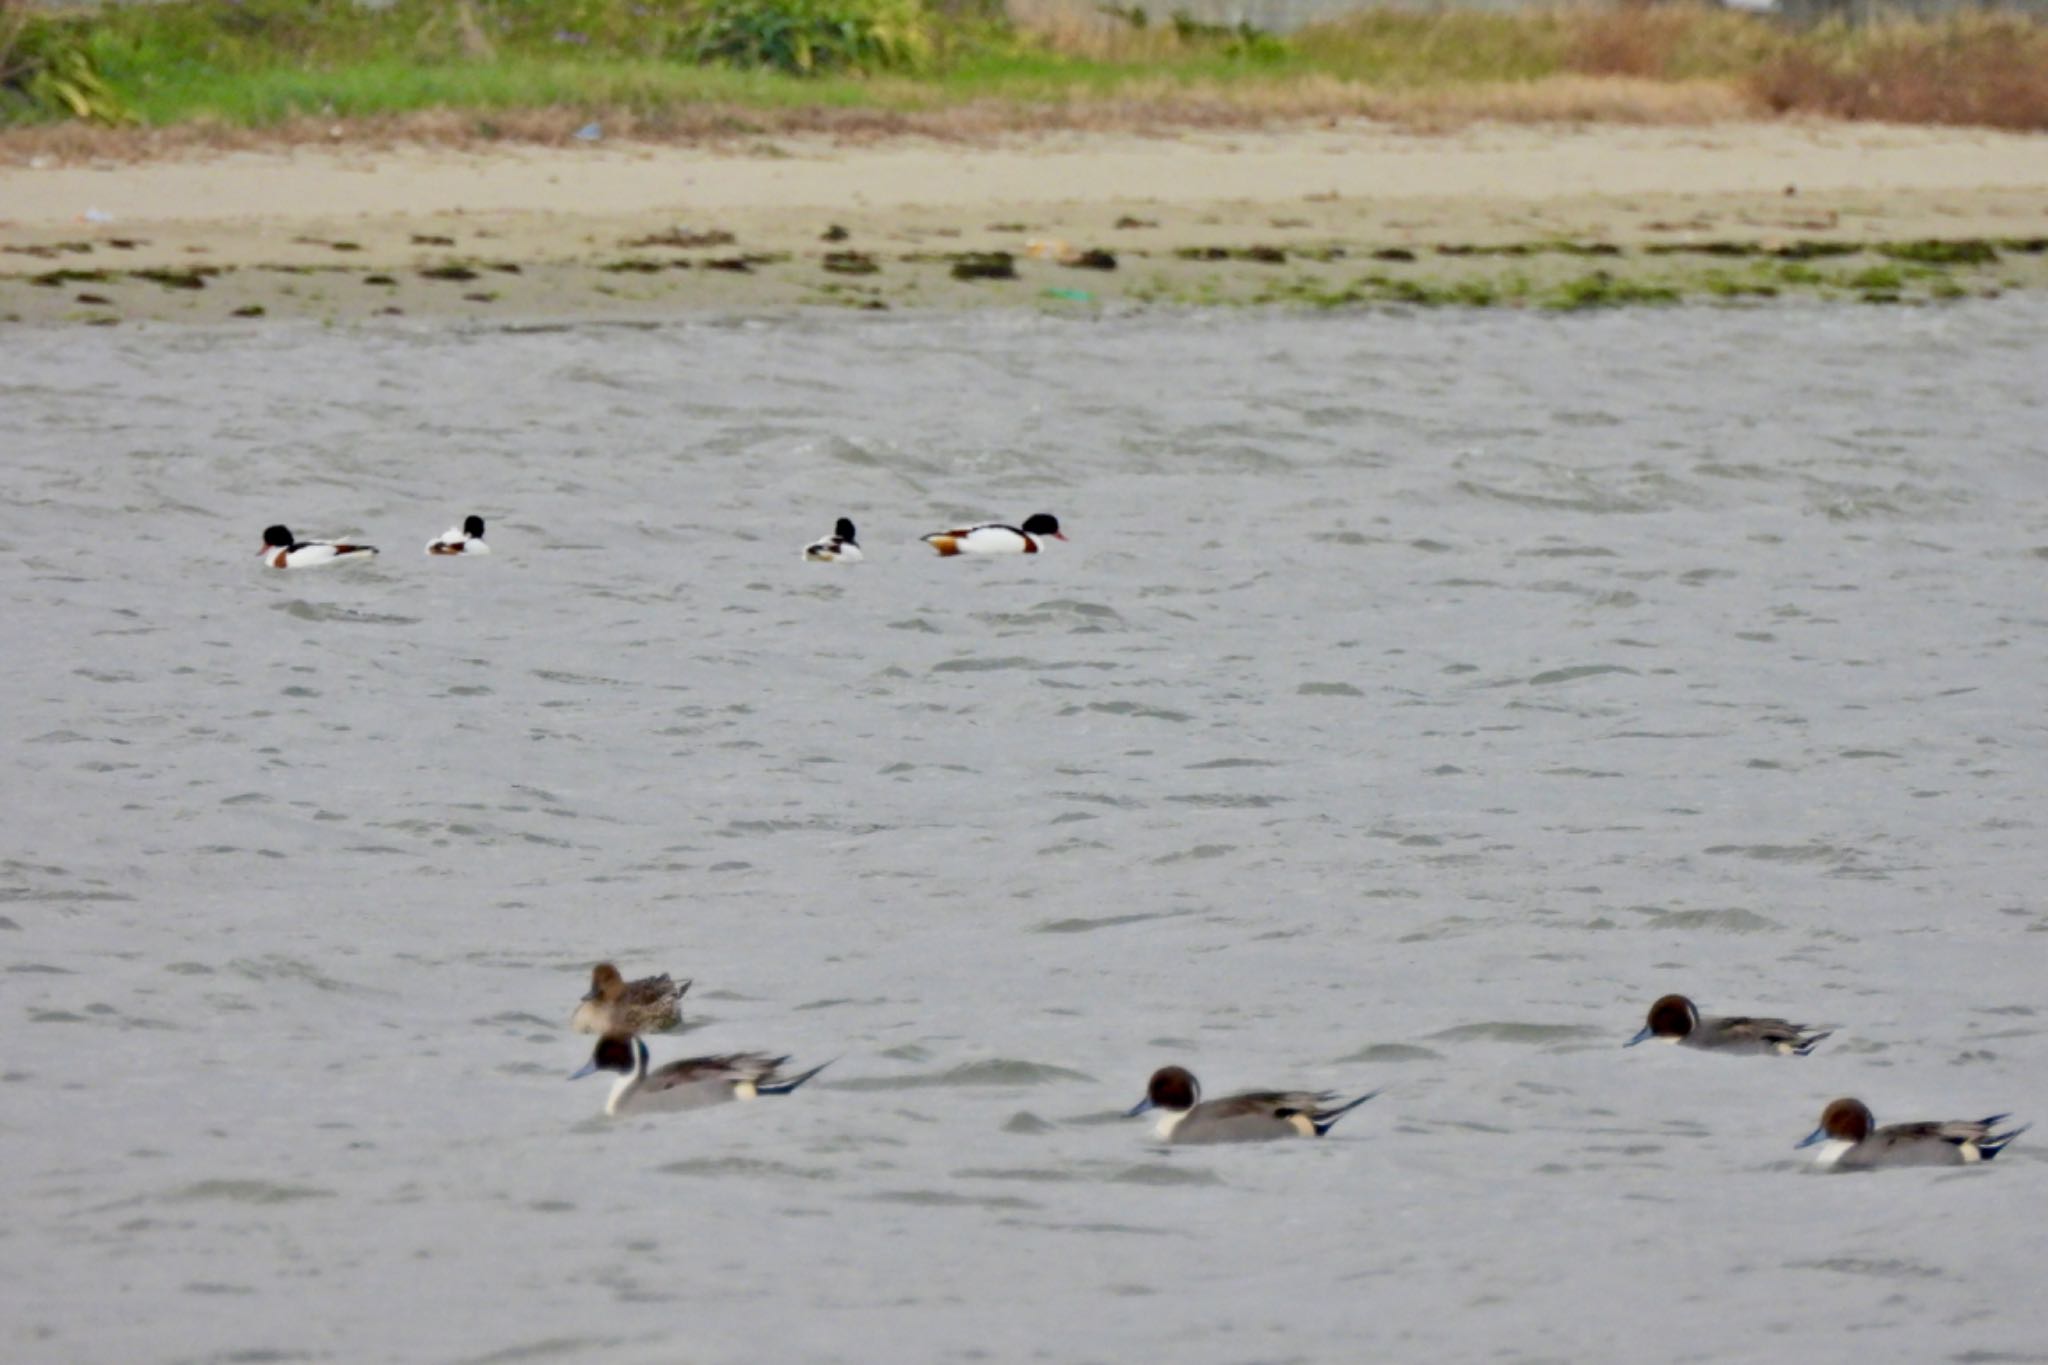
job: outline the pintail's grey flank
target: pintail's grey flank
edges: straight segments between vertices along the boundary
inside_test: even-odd
[[[1342,1116],[1380,1093],[1376,1090],[1339,1104],[1334,1092],[1282,1091],[1248,1092],[1204,1102],[1200,1100],[1200,1085],[1191,1072],[1177,1065],[1156,1070],[1149,1083],[1146,1098],[1128,1111],[1127,1118],[1156,1110],[1162,1115],[1154,1130],[1159,1138],[1173,1144],[1188,1144],[1273,1140],[1281,1137],[1324,1137]]]
[[[1657,1000],[1650,1008],[1646,1024],[1625,1046],[1652,1040],[1707,1050],[1753,1054],[1806,1055],[1821,1041],[1831,1035],[1831,1030],[1818,1031],[1780,1018],[1740,1016],[1702,1016],[1689,998],[1671,993]]]

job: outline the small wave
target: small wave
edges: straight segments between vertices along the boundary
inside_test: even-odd
[[[1662,930],[1697,931],[1735,933],[1778,932],[1784,927],[1775,921],[1741,908],[1672,911],[1658,914],[1646,927]]]
[[[1165,866],[1187,861],[1202,861],[1225,856],[1236,850],[1237,845],[1221,844],[1199,844],[1187,849],[1155,857],[1151,862],[1156,866]]]
[[[1167,912],[1151,912],[1120,915],[1097,918],[1068,918],[1044,922],[1034,927],[1030,932],[1045,934],[1067,934],[1084,933],[1165,918],[1175,917]]]
[[[1442,1054],[1427,1048],[1405,1044],[1372,1044],[1334,1060],[1339,1064],[1358,1063],[1400,1063],[1442,1060]]]
[[[1176,723],[1185,723],[1195,718],[1189,713],[1131,702],[1109,702],[1067,707],[1060,712],[1062,717],[1088,713],[1094,713],[1148,719],[1154,719]]]
[[[1224,1181],[1212,1171],[1204,1168],[1156,1163],[1123,1168],[1107,1178],[1110,1183],[1156,1186],[1222,1185]]]
[[[1621,674],[1629,676],[1639,676],[1636,670],[1618,665],[1583,665],[1542,672],[1527,679],[1527,684],[1533,686],[1546,686],[1604,674]]]
[[[1603,1030],[1591,1026],[1532,1023],[1509,1021],[1494,1021],[1453,1027],[1427,1036],[1433,1041],[1456,1042],[1489,1041],[1545,1045],[1553,1045],[1602,1036]]]
[[[890,1091],[928,1088],[1037,1085],[1059,1082],[1095,1083],[1096,1079],[1088,1074],[1057,1066],[1016,1059],[998,1058],[963,1064],[942,1072],[899,1077],[875,1077],[840,1080],[834,1085],[835,1089],[865,1091]]]
[[[336,1191],[315,1187],[283,1184],[257,1179],[222,1179],[201,1180],[161,1196],[168,1202],[190,1202],[213,1201],[261,1205],[268,1205],[336,1197]]]
[[[973,1207],[1001,1210],[1033,1210],[1041,1207],[1034,1202],[1015,1196],[973,1196],[944,1191],[922,1190],[886,1191],[866,1196],[870,1202],[901,1204],[922,1207]]]
[[[1035,671],[1062,671],[1081,669],[1112,671],[1121,666],[1112,662],[1085,660],[1045,662],[1021,656],[985,657],[970,656],[943,661],[932,666],[931,671],[937,673],[975,672],[1016,670]]]
[[[302,620],[317,622],[336,622],[348,624],[387,625],[407,626],[419,623],[419,618],[398,615],[359,611],[331,604],[317,604],[298,599],[272,604],[271,608]]]
[[[1806,862],[1829,862],[1848,861],[1851,857],[1849,851],[1831,845],[1810,843],[1799,845],[1717,845],[1706,848],[1704,852],[1711,856],[1740,856],[1760,861],[1801,863]]]
[[[1937,1267],[1897,1258],[1834,1257],[1818,1260],[1787,1262],[1787,1268],[1821,1270],[1885,1280],[1946,1278],[1946,1272]]]
[[[736,1176],[746,1178],[793,1178],[817,1181],[830,1181],[838,1178],[838,1173],[830,1168],[818,1167],[802,1167],[782,1162],[743,1156],[727,1156],[684,1159],[656,1167],[657,1173],[720,1178]]]

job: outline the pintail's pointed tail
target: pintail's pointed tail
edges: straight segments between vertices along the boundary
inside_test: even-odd
[[[1348,1102],[1336,1109],[1323,1111],[1311,1120],[1317,1136],[1324,1136],[1346,1114],[1379,1095],[1383,1091],[1376,1089]]]
[[[789,1079],[778,1081],[772,1084],[760,1084],[756,1086],[756,1093],[760,1095],[786,1095],[791,1093],[832,1064],[828,1061]]]
[[[1987,1161],[1992,1159],[2004,1150],[2011,1142],[2030,1128],[2030,1123],[2004,1133],[1990,1134],[1976,1144],[1982,1159]],[[1986,1123],[1994,1123],[2010,1116],[2000,1115]]]
[[[1791,1051],[1794,1055],[1807,1056],[1821,1042],[1833,1035],[1833,1029],[1812,1034],[1802,1038],[1792,1046]]]

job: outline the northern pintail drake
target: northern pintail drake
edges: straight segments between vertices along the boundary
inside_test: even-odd
[[[842,517],[837,520],[833,533],[806,546],[803,557],[808,561],[850,563],[860,562],[864,557],[856,539],[855,525],[851,519]]]
[[[1817,1128],[1796,1147],[1821,1146],[1815,1163],[1825,1169],[1866,1170],[1905,1166],[1962,1165],[1991,1160],[2030,1125],[1995,1133],[1993,1129],[2011,1116],[1999,1113],[1978,1121],[1927,1121],[1875,1127],[1872,1112],[1859,1100],[1844,1097],[1828,1104]]]
[[[573,1081],[602,1070],[618,1073],[604,1110],[608,1115],[692,1109],[761,1095],[788,1095],[824,1069],[825,1063],[786,1079],[777,1070],[787,1059],[753,1052],[696,1057],[670,1062],[650,1071],[648,1049],[640,1038],[621,1034],[608,1034],[597,1043],[592,1059],[570,1077]]]
[[[1040,539],[1047,537],[1064,541],[1057,518],[1050,514],[1038,513],[1025,520],[1021,528],[999,523],[989,523],[928,534],[922,538],[942,556],[967,555],[1033,554],[1040,552]]]
[[[1817,1031],[1779,1018],[1735,1016],[1701,1016],[1692,1001],[1677,994],[1662,996],[1650,1008],[1646,1024],[1624,1047],[1652,1040],[1703,1049],[1728,1052],[1805,1056],[1832,1031]]]
[[[461,555],[486,555],[491,551],[484,539],[485,527],[483,517],[473,514],[466,517],[460,527],[452,527],[426,546],[426,554],[436,556]]]
[[[1331,1108],[1334,1092],[1250,1092],[1199,1103],[1200,1085],[1191,1072],[1179,1066],[1169,1066],[1156,1071],[1149,1082],[1147,1097],[1126,1113],[1129,1118],[1157,1109],[1162,1114],[1154,1130],[1161,1140],[1176,1144],[1260,1141],[1291,1137],[1322,1137],[1344,1115],[1381,1092],[1376,1090]]]
[[[262,555],[270,566],[278,569],[312,567],[348,558],[365,558],[378,554],[377,547],[350,543],[299,542],[285,525],[279,524],[268,527],[264,532]]]
[[[572,1030],[592,1034],[632,1034],[673,1030],[681,1023],[679,1000],[692,983],[687,979],[678,986],[667,973],[627,982],[614,964],[602,961],[593,968],[591,986],[572,1016]]]

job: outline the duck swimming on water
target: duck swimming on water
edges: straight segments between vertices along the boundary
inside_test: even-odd
[[[268,565],[278,569],[314,567],[352,558],[366,559],[379,553],[376,546],[358,544],[298,541],[285,525],[277,524],[266,528],[261,553]]]
[[[627,982],[614,964],[602,961],[593,968],[590,989],[583,997],[572,1017],[571,1027],[575,1032],[591,1034],[663,1032],[677,1028],[681,1022],[679,1000],[692,984],[687,978],[678,986],[667,973]]]
[[[650,1069],[648,1048],[638,1037],[610,1033],[599,1040],[590,1061],[569,1078],[573,1080],[605,1070],[617,1075],[604,1110],[610,1115],[692,1109],[733,1101],[790,1094],[825,1068],[826,1063],[786,1078],[778,1070],[789,1058],[750,1052],[687,1058]]]
[[[1662,997],[1651,1006],[1645,1025],[1624,1047],[1652,1041],[1738,1054],[1807,1055],[1821,1041],[1830,1036],[1832,1031],[1818,1031],[1776,1017],[1702,1016],[1689,998],[1674,994]]]
[[[856,540],[855,525],[850,518],[842,517],[837,520],[833,534],[806,545],[803,556],[807,561],[822,562],[855,563],[865,558]]]
[[[1191,1072],[1179,1066],[1168,1066],[1153,1073],[1145,1099],[1128,1111],[1126,1118],[1157,1110],[1162,1114],[1154,1132],[1162,1140],[1175,1145],[1268,1140],[1292,1137],[1322,1137],[1347,1113],[1380,1093],[1374,1090],[1342,1104],[1333,1104],[1335,1093],[1296,1091],[1248,1092],[1204,1102],[1200,1101],[1200,1085]]]
[[[1042,539],[1049,538],[1065,541],[1067,537],[1061,532],[1057,518],[1047,513],[1038,513],[1028,517],[1020,527],[999,523],[987,523],[928,534],[921,538],[943,556],[970,555],[1039,554]]]
[[[482,517],[473,514],[466,517],[460,526],[451,528],[426,546],[426,553],[431,556],[473,555],[488,555],[491,549],[484,540],[485,524]]]

